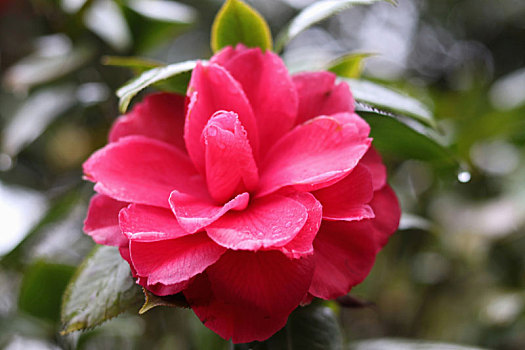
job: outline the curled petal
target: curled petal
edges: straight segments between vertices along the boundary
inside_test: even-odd
[[[225,248],[219,246],[207,237],[205,233],[202,232],[175,239],[149,242],[130,240],[130,253],[132,262],[137,274],[143,277],[147,277],[148,285],[153,285],[159,283],[165,285],[171,285],[183,282],[202,272],[209,266],[217,261],[226,250]]]
[[[250,342],[256,340],[265,340],[285,325],[289,314],[297,307],[306,293],[311,281],[313,267],[311,259],[307,258],[290,260],[280,252],[274,251],[248,252],[237,251],[227,251],[218,262],[208,268],[205,274],[197,277],[194,282],[183,292],[195,313],[204,324],[225,339],[231,339],[235,343]]]
[[[128,203],[118,201],[104,195],[96,194],[91,198],[86,219],[84,222],[84,232],[93,238],[96,243],[104,245],[117,246],[126,246],[128,241],[126,237],[121,231],[118,220],[119,213],[122,208],[126,207]]]
[[[257,166],[253,157],[253,153],[248,140],[246,132],[235,113],[222,111],[216,113],[208,122],[202,133],[203,140],[205,144],[206,176],[209,192],[211,196],[216,202],[223,203],[229,200],[236,191],[244,192],[254,190],[258,184],[259,179]]]
[[[244,211],[230,211],[206,228],[209,237],[222,246],[231,249],[237,250],[239,249],[256,251],[263,248],[280,247],[291,241],[298,233],[304,225],[308,216],[307,210],[301,203],[290,198],[278,195],[273,195],[255,199]]]
[[[373,187],[374,191],[381,189],[386,183],[387,176],[386,169],[385,165],[383,164],[382,159],[376,149],[372,146],[363,157],[360,163],[367,168],[370,172],[372,176]]]
[[[256,196],[262,196],[273,192],[285,186],[294,186],[304,190],[309,188],[314,189],[316,185],[340,179],[350,172],[357,164],[370,146],[371,140],[365,136],[355,123],[342,121],[338,118],[324,116],[316,118],[295,128],[278,141],[271,149],[261,167],[261,174],[260,185]]]
[[[211,198],[203,196],[194,196],[182,193],[177,191],[173,191],[170,196],[170,202],[171,208],[181,226],[188,232],[193,233],[209,225],[231,210],[243,210],[248,206],[249,198],[249,194],[245,192],[238,195],[228,202],[223,205],[216,205]]]
[[[123,137],[131,135],[142,135],[153,139],[160,140],[173,145],[184,151],[185,149],[183,137],[184,125],[184,115],[185,97],[174,93],[157,93],[146,96],[142,102],[136,104],[129,113],[118,118],[113,125],[110,132],[109,137],[110,142],[114,142]]]
[[[88,179],[96,183],[95,190],[120,201],[131,202],[169,208],[168,198],[172,190],[176,189],[183,192],[194,192],[199,190],[202,186],[200,178],[188,157],[178,149],[168,144],[141,136],[128,136],[108,145],[94,153],[83,165],[85,174]]]
[[[186,114],[184,137],[187,149],[192,160],[199,171],[204,172],[205,164],[205,152],[203,144],[201,142],[201,134],[208,121],[215,112],[220,111],[228,111],[235,112],[238,116],[248,135],[248,139],[255,155],[257,154],[258,144],[258,136],[255,118],[250,104],[239,83],[223,68],[215,64],[204,65],[199,63],[193,71],[188,90],[188,96],[190,100]]]
[[[343,82],[339,84],[335,84],[336,75],[329,72],[306,72],[294,75],[293,79],[299,98],[299,103],[298,116],[296,122],[298,124],[302,123],[312,118],[322,115],[329,115],[337,113],[346,112],[352,113],[354,110],[354,102],[353,97],[347,84]]]
[[[132,204],[127,208],[123,209],[120,213],[119,218],[120,227],[123,233],[130,239],[143,242],[150,241],[155,241],[178,238],[188,234],[178,223],[174,214],[168,209],[143,205]]]
[[[227,69],[232,76],[240,83],[249,100],[255,114],[259,133],[261,156],[282,136],[294,126],[298,108],[298,96],[294,85],[285,65],[279,56],[268,50],[263,53],[259,48],[247,48],[239,44],[235,49],[228,47],[213,57],[211,61],[220,65]]]

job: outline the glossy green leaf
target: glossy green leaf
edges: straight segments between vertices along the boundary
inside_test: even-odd
[[[342,349],[342,334],[334,313],[332,309],[317,303],[304,307],[298,307],[289,317],[286,325],[283,329],[267,340],[263,342],[256,342],[248,344],[238,344],[233,347],[237,350],[338,350]]]
[[[121,257],[116,247],[97,246],[79,267],[72,280],[68,286],[63,299],[61,314],[63,329],[62,333],[66,334],[78,330],[84,330],[95,327],[129,309],[138,309],[143,297],[140,286],[136,285],[131,275],[129,266]]]
[[[139,314],[143,314],[152,309],[159,306],[178,307],[189,308],[189,305],[186,300],[183,294],[179,293],[174,295],[162,296],[158,296],[143,288],[143,292],[145,297],[145,301],[142,307],[139,311]]]
[[[403,159],[409,158],[433,162],[437,165],[448,166],[458,166],[457,160],[450,150],[442,144],[434,130],[415,121],[407,117],[395,115],[361,104],[357,104],[356,108],[356,112],[366,120],[371,127],[371,137],[374,139],[373,144],[382,154]]]
[[[298,14],[277,37],[276,44],[276,51],[281,51],[287,43],[297,36],[297,35],[315,24],[332,16],[355,5],[366,5],[381,1],[386,1],[395,4],[397,3],[393,0],[324,0],[320,1],[317,1],[307,7]]]
[[[344,79],[349,84],[355,100],[387,111],[393,113],[409,116],[427,125],[435,128],[436,124],[431,111],[422,103],[418,100],[405,94],[366,80]]]
[[[216,16],[212,27],[211,38],[211,49],[215,52],[228,45],[232,46],[241,43],[249,47],[259,47],[263,50],[270,50],[272,47],[272,40],[270,30],[268,25],[262,16],[250,6],[240,0],[226,0],[226,1]]]
[[[328,64],[327,70],[331,71],[341,77],[347,78],[351,78],[355,79],[360,77],[363,69],[363,61],[368,57],[375,55],[370,53],[353,53],[341,57]]]
[[[62,295],[68,283],[74,272],[74,267],[67,265],[47,263],[43,261],[39,261],[32,265],[25,271],[20,290],[18,301],[18,306],[21,311],[36,317],[54,322],[58,322],[60,318],[60,308]]]
[[[179,93],[184,94],[190,78],[191,76],[191,72],[197,63],[197,61],[187,61],[179,63],[171,64],[166,66],[154,68],[146,71],[139,76],[127,83],[117,90],[117,96],[120,98],[119,105],[120,110],[123,114],[127,109],[133,97],[139,92],[149,86],[160,82],[164,82],[168,79],[171,90]]]

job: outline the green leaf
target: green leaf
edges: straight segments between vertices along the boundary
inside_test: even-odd
[[[342,349],[342,335],[334,313],[332,309],[328,307],[314,302],[309,306],[297,308],[290,316],[285,327],[269,339],[263,342],[256,342],[248,344],[236,344],[233,349],[240,350],[246,350],[250,349],[255,350],[338,350]]]
[[[443,145],[433,130],[407,117],[395,115],[374,108],[363,104],[357,104],[356,108],[356,112],[366,120],[371,127],[371,137],[374,139],[373,144],[382,154],[403,159],[410,158],[433,162],[437,165],[448,167],[456,167],[459,165],[456,158],[448,148]]]
[[[375,55],[370,53],[353,53],[341,57],[328,64],[328,70],[336,74],[341,77],[348,78],[353,78],[355,79],[360,77],[363,69],[363,62],[365,58]]]
[[[183,294],[179,293],[174,295],[162,296],[158,296],[143,288],[143,292],[145,297],[145,301],[142,307],[139,311],[139,314],[143,314],[152,309],[159,306],[176,307],[189,308],[189,305],[186,300]]]
[[[132,57],[110,56],[103,56],[102,59],[102,65],[121,67],[128,68],[132,70],[137,74],[143,73],[145,71],[166,65],[161,62],[149,59],[138,57]]]
[[[325,0],[315,2],[307,7],[298,14],[279,34],[276,41],[276,51],[278,52],[282,50],[286,44],[299,34],[313,25],[355,5],[366,5],[381,1],[386,1],[395,4],[397,3],[393,0]]]
[[[191,76],[191,72],[196,65],[198,61],[184,61],[184,62],[172,64],[166,66],[154,68],[144,72],[139,76],[130,81],[117,90],[117,96],[120,98],[119,105],[120,110],[123,114],[127,109],[133,97],[139,92],[149,86],[161,82],[165,82],[169,83],[170,90],[184,94],[190,78]],[[169,78],[169,82],[165,81]]]
[[[431,111],[422,103],[418,100],[402,93],[372,82],[371,81],[351,79],[344,79],[349,84],[355,100],[396,114],[407,115],[431,127],[435,128],[436,124]]]
[[[62,335],[79,330],[85,330],[96,326],[112,318],[129,309],[138,308],[143,296],[140,288],[131,277],[129,266],[121,257],[116,247],[96,246],[78,269],[65,292],[62,305],[61,316],[63,327]]]
[[[248,47],[259,47],[263,50],[271,50],[272,46],[272,40],[270,30],[268,25],[262,16],[255,10],[241,0],[226,0],[226,1],[216,16],[212,27],[211,38],[211,47],[214,53],[226,46],[234,46],[240,42]]]
[[[18,302],[19,309],[33,316],[54,322],[58,322],[60,318],[60,308],[62,295],[68,283],[74,272],[74,267],[67,265],[47,263],[43,261],[39,261],[32,265],[25,271],[21,286]]]

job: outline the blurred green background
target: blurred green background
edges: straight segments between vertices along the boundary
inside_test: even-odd
[[[404,212],[399,232],[392,237],[366,281],[351,293],[364,302],[332,303],[343,330],[344,341],[357,349],[398,349],[395,344],[354,343],[361,339],[402,338],[456,343],[494,349],[525,350],[525,116],[525,2],[521,0],[400,0],[397,8],[385,3],[349,9],[301,34],[288,45],[282,55],[291,71],[320,69],[335,58],[350,52],[375,53],[365,61],[364,77],[398,88],[423,101],[435,112],[442,139],[462,161],[462,166],[454,172],[426,162],[386,156],[391,182],[399,196]],[[209,27],[222,1],[113,0],[0,0],[0,250],[0,349],[226,349],[230,346],[204,327],[189,310],[157,308],[140,317],[127,313],[92,331],[60,337],[59,311],[61,295],[75,268],[95,244],[80,231],[93,186],[82,181],[81,164],[91,152],[105,144],[109,126],[118,115],[116,89],[134,75],[130,69],[104,65],[104,56],[139,56],[155,62],[172,63],[194,58],[209,58]],[[268,20],[274,35],[311,0],[247,0]]]

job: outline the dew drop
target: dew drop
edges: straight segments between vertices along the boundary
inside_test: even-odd
[[[457,177],[459,182],[464,183],[466,183],[470,181],[471,180],[471,176],[470,172],[466,171],[461,171],[458,175]]]

